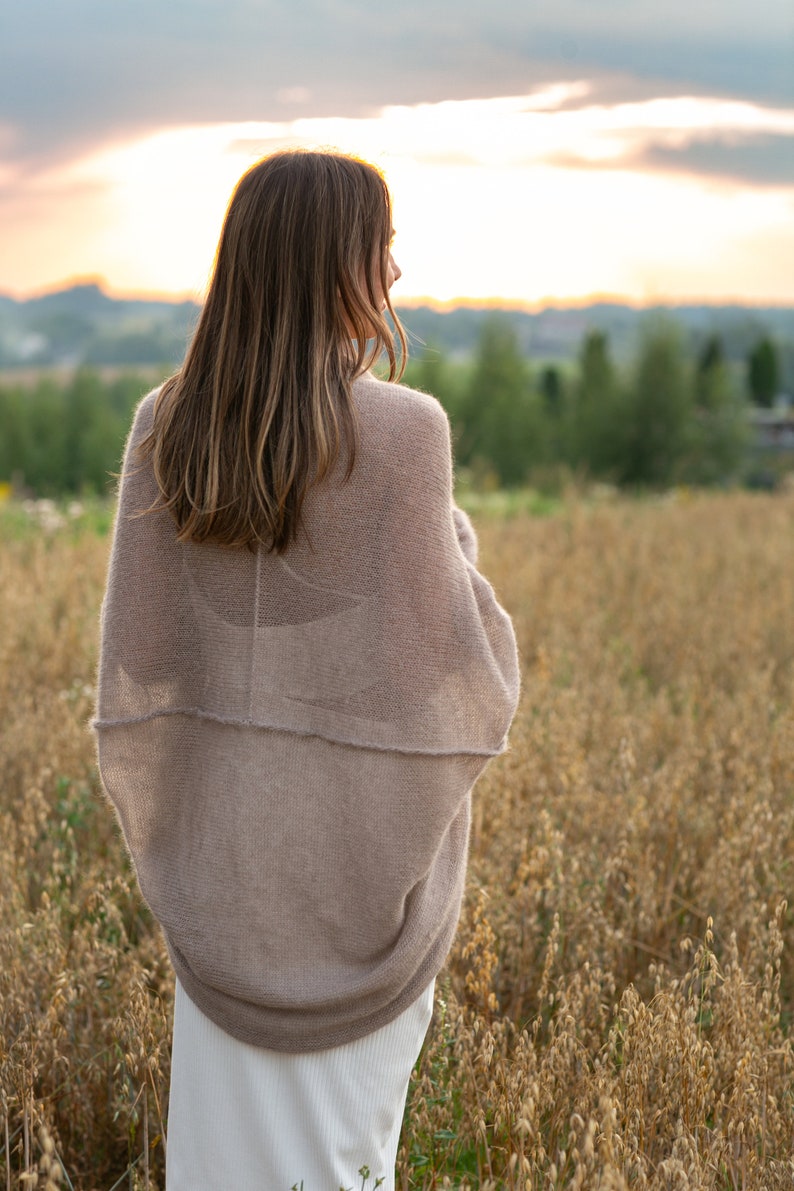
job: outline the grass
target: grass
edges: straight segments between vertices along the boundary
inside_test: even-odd
[[[789,899],[794,861],[794,497],[790,494],[680,494],[652,501],[566,499],[534,517],[531,503],[471,507],[481,532],[481,565],[515,619],[523,663],[523,695],[509,753],[491,765],[475,790],[469,880],[458,938],[437,986],[435,1019],[411,1086],[398,1164],[401,1191],[442,1188],[790,1188],[794,1183],[793,939]],[[77,1191],[162,1185],[172,978],[160,935],[140,901],[111,815],[100,796],[87,721],[92,707],[98,609],[108,548],[106,511],[48,527],[7,506],[0,513],[0,705],[0,1186],[13,1186],[47,1154]],[[43,1123],[52,1151],[35,1142]]]
[[[106,500],[92,496],[57,501],[45,498],[20,501],[5,498],[0,492],[0,544],[15,540],[30,540],[42,534],[46,538],[56,535],[73,540],[87,534],[103,537],[108,535],[112,527],[113,510]]]

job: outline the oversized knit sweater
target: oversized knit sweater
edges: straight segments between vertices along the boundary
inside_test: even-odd
[[[439,972],[455,934],[465,874],[471,786],[490,757],[502,751],[519,692],[516,650],[511,622],[476,569],[476,540],[466,517],[453,506],[449,422],[435,399],[365,375],[352,387],[360,441],[352,474],[345,480],[342,466],[308,493],[299,539],[283,554],[177,542],[175,523],[166,511],[147,512],[159,497],[151,465],[136,462],[135,449],[151,426],[155,394],[142,400],[127,446],[102,622],[97,729],[101,777],[117,811],[143,894],[161,925],[178,978],[191,998],[217,1025],[243,1041],[282,1051],[310,1052],[360,1038],[397,1017]]]

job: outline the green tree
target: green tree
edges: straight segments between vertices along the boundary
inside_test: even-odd
[[[154,387],[152,380],[137,374],[124,372],[106,383],[105,401],[109,406],[119,417],[125,428],[129,427],[134,409],[145,394]]]
[[[780,379],[780,365],[777,350],[774,343],[768,336],[763,336],[750,351],[747,362],[748,384],[751,398],[757,405],[770,407],[778,390]]]
[[[544,461],[546,430],[540,397],[532,389],[528,365],[519,349],[515,333],[508,322],[495,315],[483,324],[469,382],[461,405],[460,424],[457,428],[459,462],[477,468],[491,469],[503,485],[517,485],[525,482],[532,467]]]
[[[64,488],[72,493],[86,490],[103,493],[113,484],[113,474],[118,468],[121,449],[129,423],[129,411],[119,412],[114,406],[109,388],[91,368],[81,368],[74,376],[63,392],[63,411],[65,446],[65,467]]]
[[[637,485],[667,485],[679,479],[693,439],[695,423],[694,402],[677,330],[668,324],[661,323],[653,326],[645,335],[640,348],[632,382],[628,388],[625,409],[625,436],[620,479],[625,483]]]
[[[119,378],[108,386],[95,372],[82,368],[64,385],[58,385],[52,377],[41,377],[32,389],[15,388],[0,391],[0,480],[15,480],[43,497],[87,490],[104,493],[113,484],[113,474],[117,471],[133,408],[147,387],[145,381]]]
[[[459,416],[462,393],[459,374],[461,368],[452,364],[442,350],[433,344],[428,344],[418,357],[410,359],[403,379],[406,384],[436,397],[444,407],[453,423]]]
[[[547,365],[541,372],[539,384],[546,408],[549,414],[555,417],[560,415],[564,396],[564,387],[560,369],[553,365]]]
[[[713,334],[707,338],[698,355],[697,368],[698,404],[704,404],[700,398],[701,392],[701,387],[713,373],[715,370],[725,365],[725,354],[721,335]]]
[[[690,453],[683,476],[691,482],[702,484],[720,483],[736,478],[740,472],[745,458],[749,437],[749,425],[745,403],[732,380],[727,364],[721,338],[715,334],[707,340],[698,356],[694,379],[695,416]]]
[[[56,495],[68,489],[67,456],[63,392],[51,378],[43,377],[28,395],[28,429],[26,453],[20,468],[25,483],[38,495]]]
[[[24,480],[24,464],[28,452],[30,428],[28,412],[28,395],[20,387],[0,389],[0,481]]]
[[[568,427],[566,436],[568,460],[573,467],[593,476],[609,479],[616,479],[622,468],[624,454],[625,420],[621,387],[610,353],[607,334],[592,329],[584,338],[580,347],[578,362],[578,376],[568,408]]]

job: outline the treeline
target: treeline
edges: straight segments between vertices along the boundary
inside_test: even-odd
[[[448,411],[453,426],[457,462],[475,486],[557,486],[568,476],[638,487],[662,487],[677,483],[716,484],[747,479],[752,431],[748,410],[754,405],[771,405],[780,380],[775,344],[763,337],[754,347],[741,374],[727,361],[720,337],[706,338],[695,353],[686,349],[679,330],[669,322],[650,326],[631,365],[616,367],[606,334],[595,330],[584,336],[575,363],[532,364],[522,353],[513,327],[496,315],[482,326],[475,350],[465,361],[455,360],[430,347],[409,363],[404,382],[436,395]],[[64,382],[43,376],[34,386],[0,384],[0,479],[20,492],[43,496],[85,492],[104,493],[112,488],[133,409],[152,381],[130,374],[107,380],[86,367]]]
[[[466,363],[454,362],[431,347],[408,367],[406,382],[439,396],[453,424],[457,465],[468,470],[475,485],[558,485],[565,474],[632,487],[661,487],[679,483],[706,485],[737,482],[747,478],[753,465],[750,408],[772,404],[780,380],[776,346],[766,337],[758,341],[740,373],[728,362],[719,336],[708,337],[694,354],[686,350],[679,328],[664,321],[648,327],[634,361],[620,369],[615,365],[606,334],[593,330],[583,338],[575,364],[533,366],[520,351],[513,330],[497,316],[484,325],[474,357]]]
[[[15,492],[45,497],[84,493],[104,494],[112,489],[134,408],[142,396],[151,386],[145,379],[130,374],[106,381],[94,370],[83,368],[65,383],[45,375],[32,386],[3,384],[0,388],[0,482],[10,483]]]

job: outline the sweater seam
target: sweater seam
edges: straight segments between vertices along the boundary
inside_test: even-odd
[[[286,733],[302,737],[323,739],[330,743],[347,746],[367,751],[375,751],[403,755],[496,757],[507,749],[506,735],[497,747],[469,748],[440,748],[399,746],[376,743],[363,744],[351,737],[323,733],[313,730],[289,727],[250,718],[224,716],[199,709],[186,707],[177,707],[145,713],[141,715],[109,719],[97,718],[92,721],[90,727],[97,732],[103,729],[137,725],[172,716],[182,716],[209,721],[228,726]]]

